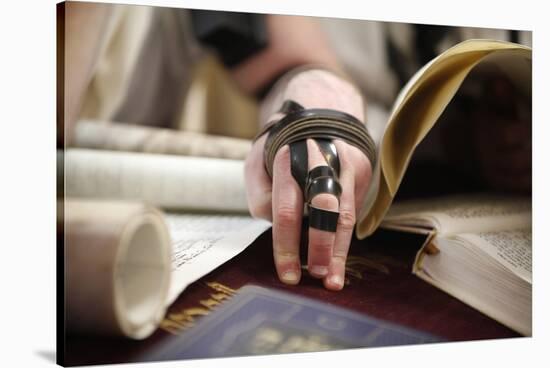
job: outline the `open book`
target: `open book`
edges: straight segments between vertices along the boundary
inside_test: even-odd
[[[248,213],[244,189],[243,161],[153,154],[80,149],[69,149],[58,159],[63,159],[65,171],[65,251],[68,272],[66,276],[67,292],[68,329],[75,332],[120,335],[139,339],[150,335],[158,325],[166,309],[188,285],[205,275],[241,252],[272,224],[266,221],[252,218]],[[93,303],[97,308],[88,308]]]
[[[469,40],[450,48],[419,70],[403,89],[396,100],[380,144],[380,161],[374,169],[371,201],[365,207],[357,227],[357,235],[361,238],[373,232],[379,225],[396,230],[429,233],[427,242],[418,254],[413,270],[416,275],[524,335],[531,335],[531,198],[516,198],[485,196],[470,197],[466,196],[434,200],[415,201],[391,205],[406,171],[415,149],[432,128],[473,68],[486,68],[503,72],[523,96],[531,96],[531,49],[522,45],[492,40]]]
[[[381,226],[389,229],[429,234],[428,238],[416,257],[413,272],[421,278],[459,299],[498,321],[524,335],[531,335],[532,268],[531,227],[531,197],[515,197],[484,194],[476,194],[417,200],[411,200],[395,203],[387,214]]]
[[[527,96],[531,96],[531,48],[513,43],[491,40],[469,40],[458,44],[444,52],[420,69],[401,91],[395,102],[380,143],[379,152],[380,161],[374,166],[372,183],[362,213],[358,216],[357,235],[360,239],[373,233],[383,219],[391,204],[398,190],[415,149],[430,131],[458,91],[463,82],[474,68],[487,68],[503,72],[520,92]]]

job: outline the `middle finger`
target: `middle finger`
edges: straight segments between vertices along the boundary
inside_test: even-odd
[[[325,277],[328,273],[329,266],[332,256],[333,247],[335,238],[335,233],[310,227],[309,232],[308,257],[308,271],[313,277],[320,278]],[[326,193],[322,193],[315,196],[311,201],[312,206],[320,209],[334,212],[338,212],[338,200],[334,195]],[[318,166],[326,166],[327,164],[316,143],[312,139],[307,139],[308,157],[308,166],[310,170]]]

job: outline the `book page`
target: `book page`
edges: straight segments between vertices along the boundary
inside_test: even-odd
[[[172,277],[170,289],[168,293],[167,305],[171,304],[187,286],[229,260],[241,252],[261,234],[271,226],[270,222],[264,220],[254,219],[248,216],[230,215],[205,215],[168,213],[166,218],[173,245],[172,268]]]
[[[478,194],[456,195],[424,199],[403,201],[394,203],[380,226],[389,228],[404,227],[434,228],[439,234],[446,235],[468,232],[494,231],[527,228],[531,228],[531,198],[526,196],[503,196],[479,193]]]
[[[532,335],[532,286],[530,273],[531,253],[531,240],[530,229],[515,231],[489,232],[473,234],[460,234],[449,237],[436,236],[431,242],[441,251],[429,255],[425,254],[420,256],[418,262],[415,266],[414,273],[421,278],[492,318],[526,336]]]
[[[530,228],[521,230],[496,232],[484,232],[472,234],[460,234],[457,237],[476,245],[493,258],[527,282],[532,283],[532,232]]]
[[[244,181],[244,161],[232,160],[152,154],[79,149],[67,149],[64,156],[65,166],[65,192],[67,196],[90,198],[138,200],[164,208],[210,211],[223,211],[248,213]]]
[[[357,236],[361,239],[373,232],[383,219],[398,189],[416,147],[426,136],[457,92],[463,81],[474,67],[487,62],[509,75],[513,75],[512,81],[522,90],[530,92],[531,70],[531,48],[513,43],[491,40],[468,40],[457,45],[444,52],[424,67],[412,78],[399,95],[395,103],[380,146],[380,164],[382,173],[379,177],[376,198],[363,208],[358,219]]]

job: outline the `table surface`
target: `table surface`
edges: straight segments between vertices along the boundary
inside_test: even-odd
[[[64,351],[65,365],[106,364],[143,361],[143,356],[158,349],[175,338],[202,317],[229,298],[236,289],[248,284],[282,290],[350,309],[383,320],[420,330],[451,341],[459,341],[519,337],[517,333],[420,279],[411,273],[414,258],[424,239],[421,235],[399,233],[380,230],[365,240],[353,239],[347,264],[346,285],[342,291],[336,292],[325,290],[320,281],[308,276],[305,271],[299,286],[287,286],[278,281],[272,259],[271,242],[271,231],[266,232],[241,254],[189,286],[170,307],[159,329],[147,339],[139,341],[117,338],[66,335]],[[307,231],[303,231],[302,261],[306,259]]]

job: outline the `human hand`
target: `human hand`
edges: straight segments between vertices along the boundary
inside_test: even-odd
[[[245,175],[248,204],[251,214],[255,217],[267,219],[273,222],[273,250],[275,266],[280,280],[288,284],[297,284],[301,276],[301,262],[299,256],[301,227],[304,207],[303,193],[290,172],[290,154],[288,145],[282,147],[276,154],[273,165],[273,175],[271,179],[265,169],[263,152],[267,134],[263,134],[254,144],[245,162]],[[325,287],[332,290],[340,290],[344,285],[345,265],[357,214],[360,209],[369,186],[372,173],[371,163],[359,149],[340,140],[334,140],[340,162],[340,172],[339,181],[342,187],[340,202],[333,194],[321,193],[312,198],[312,205],[318,208],[340,213],[336,232],[329,232],[309,227],[309,237],[307,267],[308,271],[313,277],[322,279]],[[290,99],[299,103],[306,108],[325,108],[343,111],[364,122],[364,108],[361,96],[350,83],[325,70],[308,70],[295,75],[268,96],[267,103],[264,107],[263,122],[281,118],[281,113],[274,113],[280,106],[284,100]],[[327,164],[319,149],[313,140],[308,139],[308,170]]]

